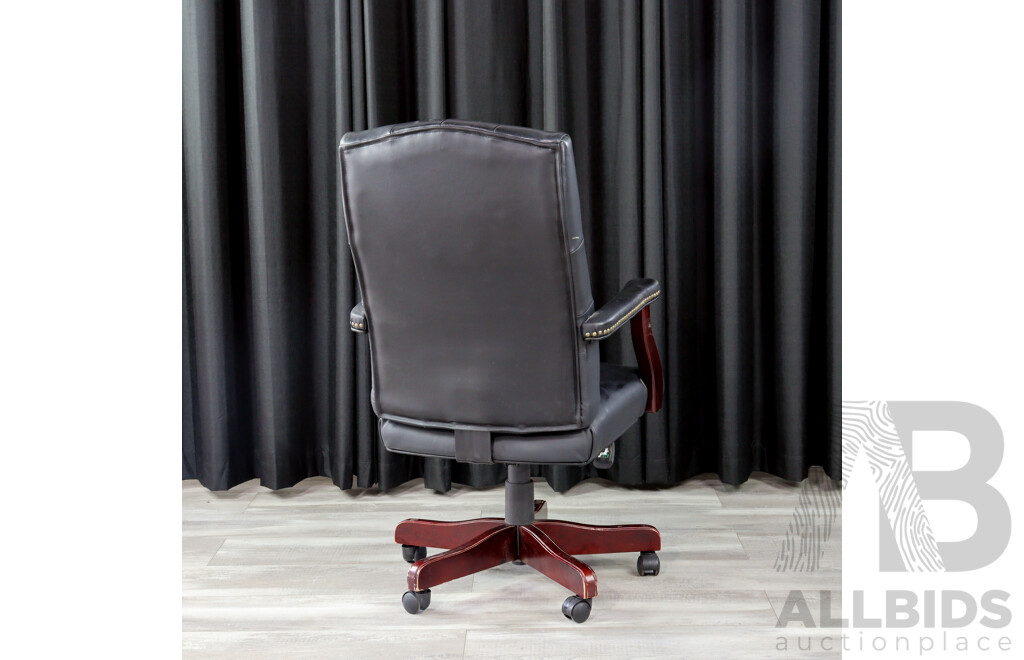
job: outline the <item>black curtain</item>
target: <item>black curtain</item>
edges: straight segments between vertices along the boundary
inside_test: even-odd
[[[450,117],[567,131],[574,141],[595,299],[600,305],[632,277],[651,276],[663,282],[664,296],[651,308],[667,384],[665,409],[642,420],[618,442],[616,464],[608,471],[566,467],[538,469],[558,491],[597,474],[627,485],[674,484],[696,473],[713,472],[734,485],[758,469],[798,481],[816,464],[838,479],[841,465],[836,410],[840,392],[840,9],[839,1],[354,0],[270,2],[185,0],[183,16],[183,312],[183,476],[220,490],[257,476],[270,488],[285,487],[311,475],[328,475],[341,487],[379,485],[385,489],[422,475],[428,486],[444,492],[453,481],[481,487],[501,482],[504,469],[389,454],[379,442],[370,400],[366,340],[349,332],[346,316],[358,297],[339,208],[337,146],[344,132],[410,120]],[[627,333],[601,343],[603,360],[634,363]]]

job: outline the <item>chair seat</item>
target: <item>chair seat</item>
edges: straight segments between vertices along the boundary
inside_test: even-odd
[[[525,463],[585,465],[595,459],[597,455],[625,432],[645,412],[647,389],[634,369],[612,364],[601,364],[600,377],[600,401],[594,421],[589,427],[570,431],[524,434],[501,432],[492,435],[492,458],[495,463]],[[430,457],[455,458],[455,437],[451,430],[416,426],[383,419],[380,423],[380,434],[385,447],[392,452]]]

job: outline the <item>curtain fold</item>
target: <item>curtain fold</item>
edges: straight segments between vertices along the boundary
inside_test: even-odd
[[[385,489],[422,475],[428,487],[445,492],[454,481],[480,487],[501,482],[505,468],[391,454],[381,446],[369,400],[369,359],[366,343],[347,329],[347,315],[358,296],[341,215],[336,149],[343,133],[385,124],[448,117],[567,131],[574,142],[595,300],[601,304],[634,276],[659,278],[665,295],[651,309],[666,374],[666,401],[661,413],[646,416],[619,440],[615,465],[608,471],[571,467],[536,468],[559,491],[595,475],[629,485],[665,485],[705,471],[740,484],[756,469],[799,481],[814,464],[838,478],[841,462],[836,412],[840,395],[840,6],[838,1],[700,2],[545,0],[347,0],[277,3],[186,0],[183,11],[183,476],[220,490],[255,477],[271,488],[285,487],[311,475],[329,475],[341,488],[378,484]],[[627,332],[602,342],[602,360],[634,364]]]

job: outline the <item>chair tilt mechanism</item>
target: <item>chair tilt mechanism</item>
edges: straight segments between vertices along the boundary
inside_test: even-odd
[[[505,517],[455,521],[407,519],[397,526],[394,539],[411,565],[403,606],[413,615],[429,607],[431,587],[508,562],[528,565],[572,592],[562,605],[562,614],[580,624],[588,618],[597,589],[596,573],[575,555],[636,552],[639,575],[658,575],[659,530],[643,524],[605,526],[546,519],[544,502],[535,500],[530,464],[612,465],[615,441],[643,415],[661,409],[663,390],[661,365],[651,326],[649,305],[660,295],[660,284],[651,278],[634,279],[596,311],[591,292],[572,145],[566,134],[448,119],[383,127],[344,135],[340,149],[344,213],[361,299],[350,312],[350,330],[368,336],[372,378],[371,401],[384,447],[391,452],[507,466]],[[629,321],[637,368],[601,363],[598,345]],[[427,557],[426,547],[445,550]]]

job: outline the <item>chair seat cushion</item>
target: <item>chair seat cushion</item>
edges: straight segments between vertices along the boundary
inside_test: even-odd
[[[492,434],[492,459],[498,463],[562,464],[583,465],[590,463],[604,449],[619,437],[643,415],[646,407],[647,390],[634,369],[612,364],[601,364],[600,394],[601,398],[594,421],[589,427],[571,431],[524,434],[501,432]],[[391,452],[423,456],[449,458],[455,458],[455,438],[452,430],[413,425],[382,419],[380,423],[380,433],[384,446]]]

